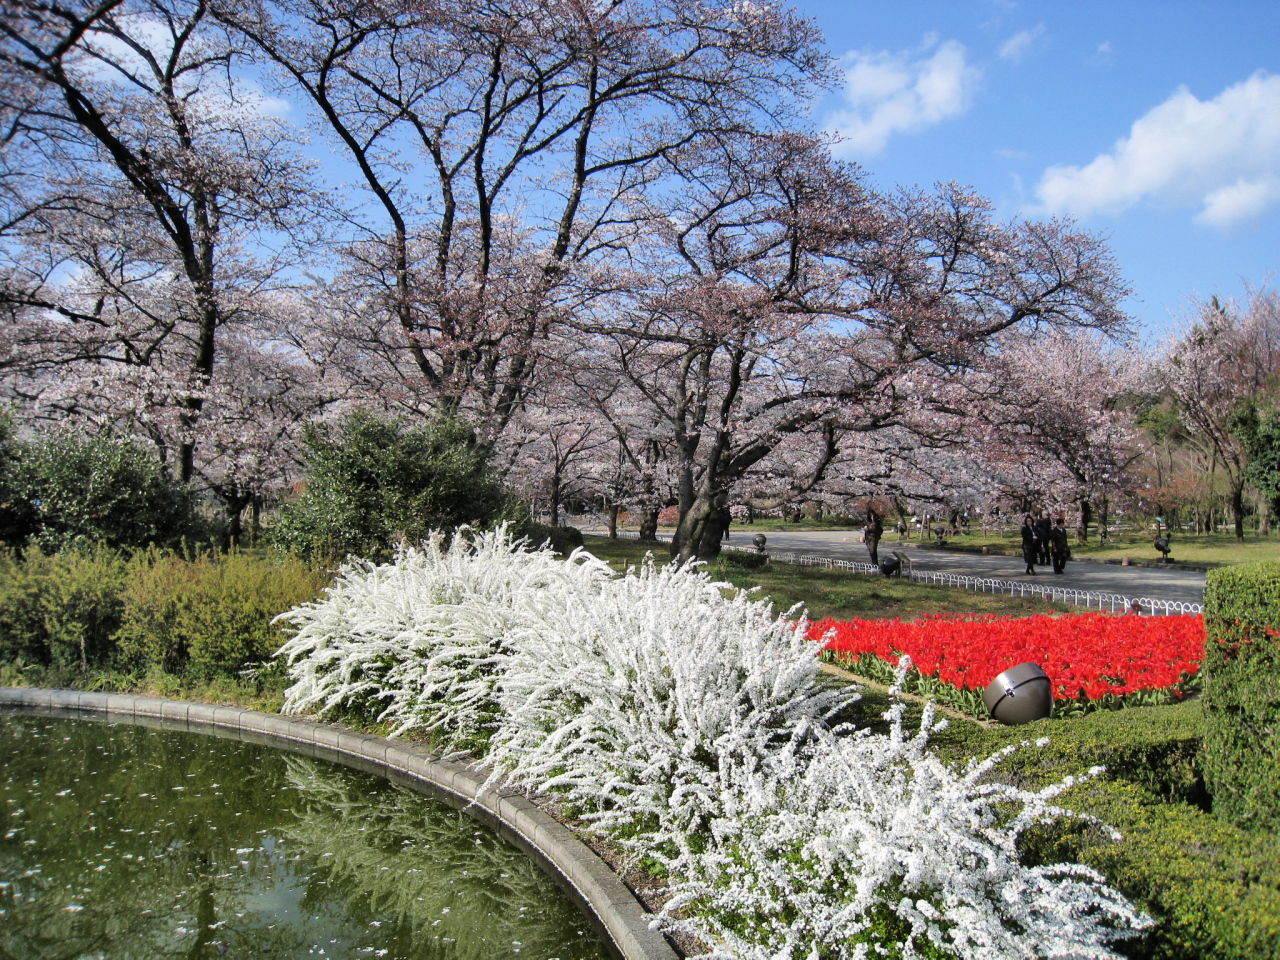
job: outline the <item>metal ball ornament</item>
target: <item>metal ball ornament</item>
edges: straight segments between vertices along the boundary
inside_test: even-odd
[[[1013,667],[998,675],[984,691],[983,701],[992,717],[1003,725],[1021,725],[1050,717],[1052,710],[1052,687],[1049,678],[1036,663],[1026,662]]]

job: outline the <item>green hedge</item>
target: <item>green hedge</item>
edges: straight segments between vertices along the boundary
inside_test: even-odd
[[[548,544],[555,553],[565,556],[584,545],[584,537],[578,528],[565,525],[554,526],[533,522],[527,524],[525,534],[531,545],[536,547]]]
[[[46,555],[37,549],[29,550],[21,561],[10,551],[0,552],[0,661],[86,669],[104,662],[111,654],[123,607],[121,595],[128,567],[121,555],[103,546],[68,550],[55,555]]]
[[[0,664],[79,669],[119,669],[142,672],[154,670],[203,679],[233,674],[245,665],[268,659],[284,640],[280,625],[271,622],[276,615],[317,596],[332,576],[293,558],[263,559],[236,554],[183,557],[153,549],[128,558],[103,546],[66,550],[52,557],[31,549],[22,560],[10,552],[0,552]]]
[[[1215,813],[1239,825],[1257,829],[1280,828],[1280,562],[1266,561],[1218,569],[1208,575],[1205,593],[1206,653],[1203,668],[1203,695],[1206,712],[1206,732],[1202,759]]]
[[[1008,743],[1050,737],[1049,747],[1021,749],[1001,765],[1001,776],[1030,787],[1042,786],[1095,764],[1107,767],[1105,775],[1063,795],[1061,805],[1091,815],[1120,831],[1122,839],[1116,842],[1100,829],[1069,822],[1036,828],[1024,836],[1023,856],[1032,863],[1080,862],[1095,868],[1157,920],[1157,926],[1140,941],[1121,946],[1124,955],[1145,960],[1175,960],[1280,958],[1280,840],[1244,829],[1205,811],[1208,801],[1200,769],[1205,725],[1203,706],[1195,701],[1175,706],[1136,708],[1050,721],[1019,728],[983,729],[959,721],[937,736],[941,750],[954,758],[989,752]]]
[[[281,625],[272,622],[275,616],[316,597],[330,579],[327,574],[292,558],[270,561],[234,554],[226,556],[203,556],[192,560],[156,554],[134,565],[124,587],[120,629],[115,638],[122,665],[144,669],[156,666],[168,673],[184,672],[204,678],[235,672],[250,663],[259,663],[271,657],[284,641]]]

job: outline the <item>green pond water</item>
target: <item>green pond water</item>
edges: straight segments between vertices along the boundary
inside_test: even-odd
[[[608,957],[608,951],[585,917],[549,877],[511,845],[464,813],[377,776],[243,742],[192,733],[3,712],[0,720],[0,960],[176,958],[506,958],[584,960]]]

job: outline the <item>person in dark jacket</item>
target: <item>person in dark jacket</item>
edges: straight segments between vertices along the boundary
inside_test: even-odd
[[[1022,550],[1026,566],[1025,573],[1035,575],[1034,565],[1037,558],[1038,546],[1032,519],[1030,515],[1026,515],[1021,528]]]
[[[873,565],[879,566],[878,553],[878,544],[883,533],[883,519],[875,506],[869,506],[867,523],[864,532],[864,541],[866,545]]]
[[[1034,532],[1038,554],[1037,562],[1042,565],[1050,563],[1050,553],[1053,525],[1047,510],[1043,510],[1034,524]]]
[[[1051,532],[1051,555],[1055,574],[1063,574],[1065,570],[1065,565],[1070,555],[1067,533],[1063,517],[1059,516],[1056,520]]]

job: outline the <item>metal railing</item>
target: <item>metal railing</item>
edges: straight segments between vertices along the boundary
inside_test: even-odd
[[[1000,595],[1042,598],[1052,603],[1058,601],[1087,609],[1123,613],[1137,606],[1142,614],[1151,615],[1203,614],[1203,604],[1187,601],[1177,601],[1074,589],[1027,582],[913,569],[901,576],[912,581]],[[769,553],[770,560],[795,565],[821,567],[866,574],[881,574],[880,568],[868,562],[843,560],[790,553]],[[752,554],[753,549],[734,545],[723,547],[727,551]],[[617,536],[638,540],[638,534],[620,531]],[[661,542],[670,542],[670,536],[658,535]]]

